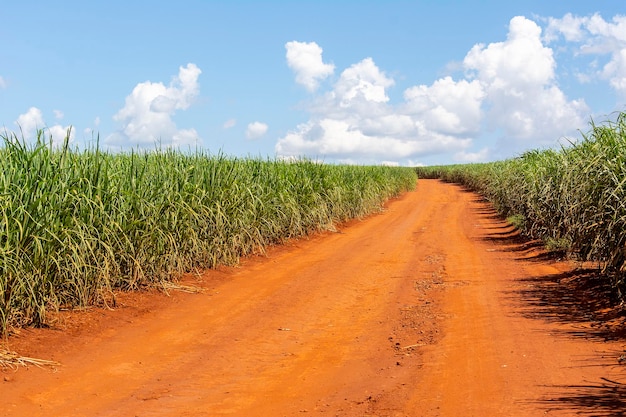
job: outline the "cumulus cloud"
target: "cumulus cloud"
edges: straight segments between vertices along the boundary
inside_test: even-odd
[[[223,127],[224,129],[228,129],[232,128],[236,126],[236,119],[232,118],[234,119],[230,119],[224,122]]]
[[[71,126],[62,126],[57,124],[47,128],[47,132],[48,134],[47,139],[52,138],[53,145],[62,145],[69,131],[69,143],[72,143],[74,140],[75,133]]]
[[[53,112],[55,116],[56,119],[62,119],[64,117],[64,113],[62,111],[58,110],[53,110]]]
[[[460,163],[475,163],[484,161],[489,160],[491,152],[489,148],[484,148],[479,151],[475,152],[470,152],[462,151],[458,152],[453,155],[453,161]]]
[[[554,77],[555,62],[551,48],[543,46],[541,39],[541,29],[536,23],[521,16],[517,16],[510,21],[509,32],[506,41],[502,42],[492,43],[486,46],[482,44],[475,45],[464,58],[464,67],[475,72],[476,77],[480,80],[501,89],[511,89],[511,94],[516,95],[530,85],[542,85],[551,81]]]
[[[422,121],[427,129],[449,134],[474,134],[479,131],[482,114],[481,104],[485,96],[482,84],[477,80],[469,81],[465,80],[455,81],[449,76],[436,81],[430,86],[421,85],[408,88],[404,93],[406,104],[404,108],[407,113]]]
[[[596,59],[591,62],[586,72],[579,72],[578,77],[586,80],[597,77],[609,81],[610,86],[623,97],[626,97],[626,15],[616,15],[609,21],[605,20],[599,13],[591,16],[575,16],[569,13],[562,18],[549,18],[545,38],[547,42],[552,42],[562,37],[567,41],[577,44],[576,54],[598,57],[608,56],[608,61],[600,68],[596,69]]]
[[[147,81],[136,85],[130,95],[126,97],[125,104],[112,118],[121,124],[121,128],[104,140],[106,144],[113,147],[124,147],[128,146],[149,147],[159,146],[174,147],[196,144],[199,138],[198,133],[193,129],[178,129],[172,118],[177,111],[188,109],[199,92],[198,78],[202,71],[195,64],[191,63],[184,67],[179,67],[179,72],[167,86],[160,82],[153,82]]]
[[[555,40],[560,36],[563,36],[568,42],[579,42],[583,40],[585,36],[583,27],[588,20],[588,18],[586,18],[575,16],[568,12],[563,18],[558,18],[550,17],[547,19],[548,23],[545,30],[544,38],[547,42],[551,42]]]
[[[318,88],[320,82],[334,73],[334,64],[325,64],[322,59],[322,48],[315,42],[306,43],[306,42],[291,41],[286,43],[285,47],[287,52],[286,53],[287,64],[295,74],[296,81],[312,92]]]
[[[43,139],[47,142],[52,141],[53,145],[59,145],[63,143],[69,131],[70,133],[70,142],[72,142],[74,138],[74,130],[71,130],[71,126],[62,126],[58,124],[48,127],[45,122],[42,111],[36,107],[30,107],[28,111],[18,116],[18,117],[15,123],[20,131],[20,133],[23,138],[30,141],[36,139],[38,131],[43,131],[44,137]]]
[[[367,58],[343,71],[339,80],[335,85],[334,92],[338,97],[340,106],[347,107],[356,102],[366,102],[383,103],[390,100],[386,93],[386,89],[396,84],[393,79],[389,78],[379,69],[371,58]]]
[[[257,121],[252,123],[248,124],[246,131],[246,137],[251,140],[258,139],[265,135],[269,128],[267,124]]]
[[[487,45],[475,45],[465,57],[464,66],[472,78],[479,81],[485,92],[485,98],[490,106],[487,116],[490,126],[495,129],[501,128],[508,138],[532,140],[534,142],[553,142],[565,133],[584,125],[588,109],[583,100],[569,100],[555,82],[556,63],[554,59],[552,49],[544,45],[541,38],[541,28],[531,20],[518,16],[511,20],[507,41]]]
[[[395,81],[377,66],[372,58],[366,58],[343,71],[331,90],[316,97],[309,109],[312,118],[307,122],[301,124],[278,140],[275,150],[280,157],[297,157],[305,155],[312,158],[328,158],[344,163],[373,163],[384,160],[388,163],[399,163],[417,155],[429,155],[468,147],[471,143],[470,138],[435,130],[419,117],[429,109],[420,107],[419,88],[405,92],[406,102],[401,105],[394,105],[389,103],[388,89],[395,85]],[[456,107],[449,103],[449,111],[454,112]],[[428,92],[428,87],[422,86],[421,90]],[[433,115],[434,124],[439,120]],[[441,109],[445,108],[446,103],[442,103]],[[425,103],[425,107],[429,107],[431,103]]]
[[[583,100],[570,100],[556,83],[556,64],[552,49],[544,44],[541,28],[532,20],[520,16],[512,18],[505,41],[474,45],[461,62],[465,76],[457,81],[448,76],[437,80],[429,85],[415,85],[404,90],[401,103],[392,103],[387,92],[395,86],[395,81],[377,66],[371,57],[345,68],[329,91],[315,94],[309,105],[310,119],[294,128],[276,142],[275,151],[279,156],[288,157],[308,156],[339,161],[377,162],[413,164],[430,155],[445,154],[458,162],[479,162],[493,157],[493,146],[478,145],[477,141],[485,136],[506,138],[507,143],[526,146],[536,146],[555,142],[564,135],[574,133],[586,123],[588,108]],[[573,29],[568,36],[575,38],[577,33]]]
[[[45,125],[43,117],[41,110],[35,107],[30,107],[26,113],[19,115],[15,123],[20,129],[22,133],[26,139],[31,139],[35,137],[38,130],[43,129]]]

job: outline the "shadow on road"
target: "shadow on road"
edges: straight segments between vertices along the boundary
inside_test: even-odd
[[[607,280],[599,274],[598,269],[580,269],[559,274],[519,279],[520,287],[509,295],[523,301],[521,314],[529,318],[567,324],[560,332],[561,336],[591,339],[601,341],[626,341],[626,313],[619,303]],[[550,410],[575,411],[575,415],[583,415],[609,417],[626,415],[626,385],[622,382],[604,379],[600,382],[591,382],[587,384],[554,386],[546,387],[547,394],[538,402]],[[626,351],[603,352],[596,357],[584,359],[575,366],[598,366],[615,371],[616,367],[622,368],[621,374],[626,378]]]
[[[626,385],[613,381],[607,379],[600,383],[593,383],[582,385],[556,386],[545,387],[547,390],[556,391],[546,399],[539,401],[546,409],[547,413],[558,410],[575,410],[576,415],[606,417],[613,417],[624,416],[626,413]]]
[[[572,324],[561,331],[569,336],[598,339],[603,341],[614,340],[626,340],[626,311],[620,307],[618,299],[612,290],[607,279],[601,276],[597,269],[578,269],[559,274],[519,279],[520,288],[513,291],[511,295],[523,301],[522,315],[530,318]]]
[[[621,304],[616,292],[611,287],[609,278],[601,274],[599,268],[581,267],[556,274],[517,278],[515,288],[507,295],[518,304],[522,301],[521,312],[525,317],[574,325],[565,327],[569,330],[563,330],[566,335],[606,341],[611,340],[626,340],[626,307]],[[501,217],[494,228],[486,229],[481,239],[494,245],[494,251],[514,253],[520,263],[558,263],[564,257],[563,253],[545,251],[541,240],[532,240],[521,235],[518,230]],[[490,204],[479,204],[475,210],[482,218],[493,218],[499,216]],[[476,199],[475,203],[482,203]]]
[[[626,342],[626,308],[620,302],[607,277],[602,276],[598,268],[580,268],[550,275],[516,278],[514,287],[505,295],[519,305],[518,313],[527,318],[562,324],[555,335],[561,337],[582,338],[601,342],[616,341]],[[606,370],[606,374],[621,375],[618,381],[607,378],[580,384],[544,386],[545,394],[541,399],[531,401],[542,405],[548,414],[552,411],[565,412],[572,415],[611,417],[626,416],[626,350],[622,349],[599,353],[594,357],[582,358],[572,366],[599,366]],[[511,225],[499,216],[500,221],[495,228],[487,230],[482,239],[494,244],[494,251],[515,253],[520,263],[531,262],[553,263],[559,261],[564,254],[549,253],[543,249],[542,242],[525,238]],[[477,213],[484,218],[494,219],[499,217],[492,207],[477,200]]]

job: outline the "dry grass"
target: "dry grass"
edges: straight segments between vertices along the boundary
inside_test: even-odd
[[[21,356],[15,352],[8,350],[0,348],[0,368],[8,369],[16,369],[21,366],[21,367],[25,367],[33,365],[39,367],[50,367],[54,368],[61,365],[57,362],[53,361]]]

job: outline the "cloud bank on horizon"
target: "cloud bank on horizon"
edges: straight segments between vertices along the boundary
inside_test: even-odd
[[[448,155],[453,162],[478,162],[511,155],[514,151],[546,146],[554,146],[565,137],[573,137],[588,124],[592,110],[583,97],[568,97],[559,84],[557,56],[587,57],[572,69],[580,83],[605,82],[622,98],[626,98],[626,16],[616,15],[609,22],[597,14],[585,17],[568,14],[561,18],[529,18],[517,15],[510,20],[506,40],[474,45],[458,64],[457,76],[445,75],[428,85],[418,84],[404,89],[401,100],[394,102],[388,93],[397,85],[394,77],[376,64],[375,57],[366,57],[340,70],[323,55],[323,46],[313,41],[289,41],[284,44],[286,63],[296,82],[309,94],[304,106],[308,120],[293,127],[275,139],[274,153],[281,158],[304,157],[342,163],[382,163],[396,165],[417,165],[429,155]],[[203,142],[195,127],[179,128],[174,120],[175,115],[192,107],[200,93],[199,77],[203,71],[194,63],[186,63],[168,83],[147,81],[138,83],[127,96],[123,106],[112,117],[118,128],[105,136],[104,144],[111,149],[152,148],[156,145],[168,147],[195,147]],[[32,106],[26,113],[19,115],[15,123],[27,138],[32,137],[38,128],[46,127],[42,111]],[[255,120],[246,125],[245,138],[249,141],[267,140],[270,127],[266,121]],[[58,122],[46,129],[55,142],[62,139],[69,127]],[[236,127],[236,118],[223,122],[223,130]],[[8,89],[8,82],[0,75],[0,89]],[[64,112],[55,110],[55,119],[62,120]],[[98,117],[86,132],[99,126]]]

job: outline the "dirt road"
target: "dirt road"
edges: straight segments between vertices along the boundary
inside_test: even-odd
[[[623,415],[626,399],[624,387],[614,382],[626,382],[625,368],[618,359],[624,352],[624,341],[611,324],[620,321],[604,303],[582,301],[598,288],[579,285],[585,270],[573,270],[574,265],[544,258],[537,248],[521,241],[507,224],[498,219],[488,204],[457,186],[421,179],[416,190],[389,204],[385,212],[326,234],[271,250],[267,256],[246,260],[240,267],[208,272],[197,282],[190,279],[187,283],[204,287],[197,295],[172,290],[170,297],[154,293],[120,296],[118,308],[63,316],[55,328],[24,331],[9,343],[23,354],[61,362],[55,370],[34,368],[0,372],[0,416],[454,416]]]

